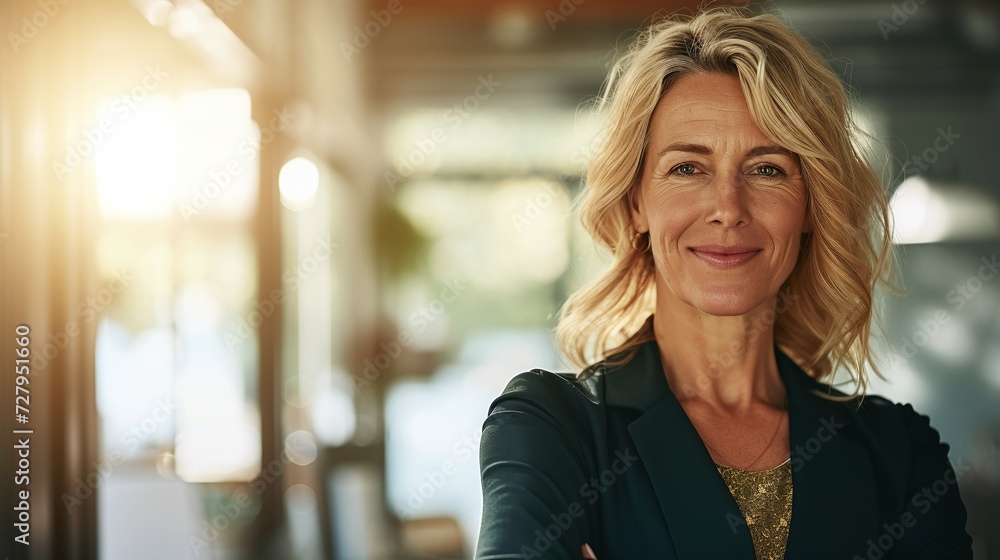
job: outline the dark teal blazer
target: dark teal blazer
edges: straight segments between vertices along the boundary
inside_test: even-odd
[[[666,382],[656,341],[650,341],[624,366],[603,369],[586,381],[577,380],[574,375],[536,369],[516,375],[493,403],[483,427],[480,451],[483,515],[475,559],[579,559],[581,544],[589,543],[600,560],[673,559],[755,559],[752,540],[740,510],[695,429]],[[937,431],[911,407],[869,394],[861,404],[825,401],[813,391],[844,394],[816,381],[775,345],[777,365],[789,399],[789,431],[793,476],[792,514],[785,559],[972,559],[972,541],[965,529],[967,516],[956,481],[969,467],[951,465]]]

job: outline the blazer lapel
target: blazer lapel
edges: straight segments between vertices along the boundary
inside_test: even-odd
[[[776,359],[789,396],[790,443],[793,474],[793,510],[786,551],[786,558],[814,557],[821,550],[824,557],[852,558],[866,555],[866,540],[879,525],[879,512],[876,503],[877,483],[868,450],[850,434],[855,431],[852,404],[835,402],[823,398],[817,393],[828,393],[829,386],[816,381],[776,346]]]
[[[642,346],[631,362],[607,376],[607,405],[631,406],[645,412],[630,424],[628,429],[650,478],[679,558],[755,558],[753,544],[741,512],[694,427],[666,383],[655,340]]]
[[[739,507],[726,486],[702,440],[666,382],[656,341],[644,342],[630,362],[606,374],[606,405],[634,408],[643,414],[627,426],[647,471],[679,558],[755,558],[753,543]],[[871,501],[877,488],[866,451],[861,445],[845,436],[851,417],[847,405],[827,401],[814,393],[827,386],[817,382],[775,345],[775,358],[789,398],[789,433],[793,472],[793,510],[786,551],[786,558],[808,557],[821,549],[827,557],[864,554],[856,539],[844,536],[864,534],[864,528],[878,526],[878,517],[874,507],[858,507]]]

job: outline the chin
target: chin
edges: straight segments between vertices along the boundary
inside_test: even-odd
[[[761,304],[759,298],[751,297],[747,294],[734,293],[730,290],[723,293],[704,293],[695,295],[689,303],[703,313],[716,316],[737,316],[749,313]]]

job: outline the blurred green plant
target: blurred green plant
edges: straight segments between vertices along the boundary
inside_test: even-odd
[[[382,285],[393,285],[410,274],[419,274],[424,271],[430,242],[388,196],[381,194],[376,197],[371,223],[372,230],[371,235],[379,280]]]

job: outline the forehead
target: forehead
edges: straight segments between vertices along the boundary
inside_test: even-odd
[[[732,136],[752,141],[764,141],[769,139],[753,122],[737,76],[718,73],[707,73],[683,76],[670,85],[658,102],[650,122],[651,141],[694,140],[706,141],[719,135]]]

